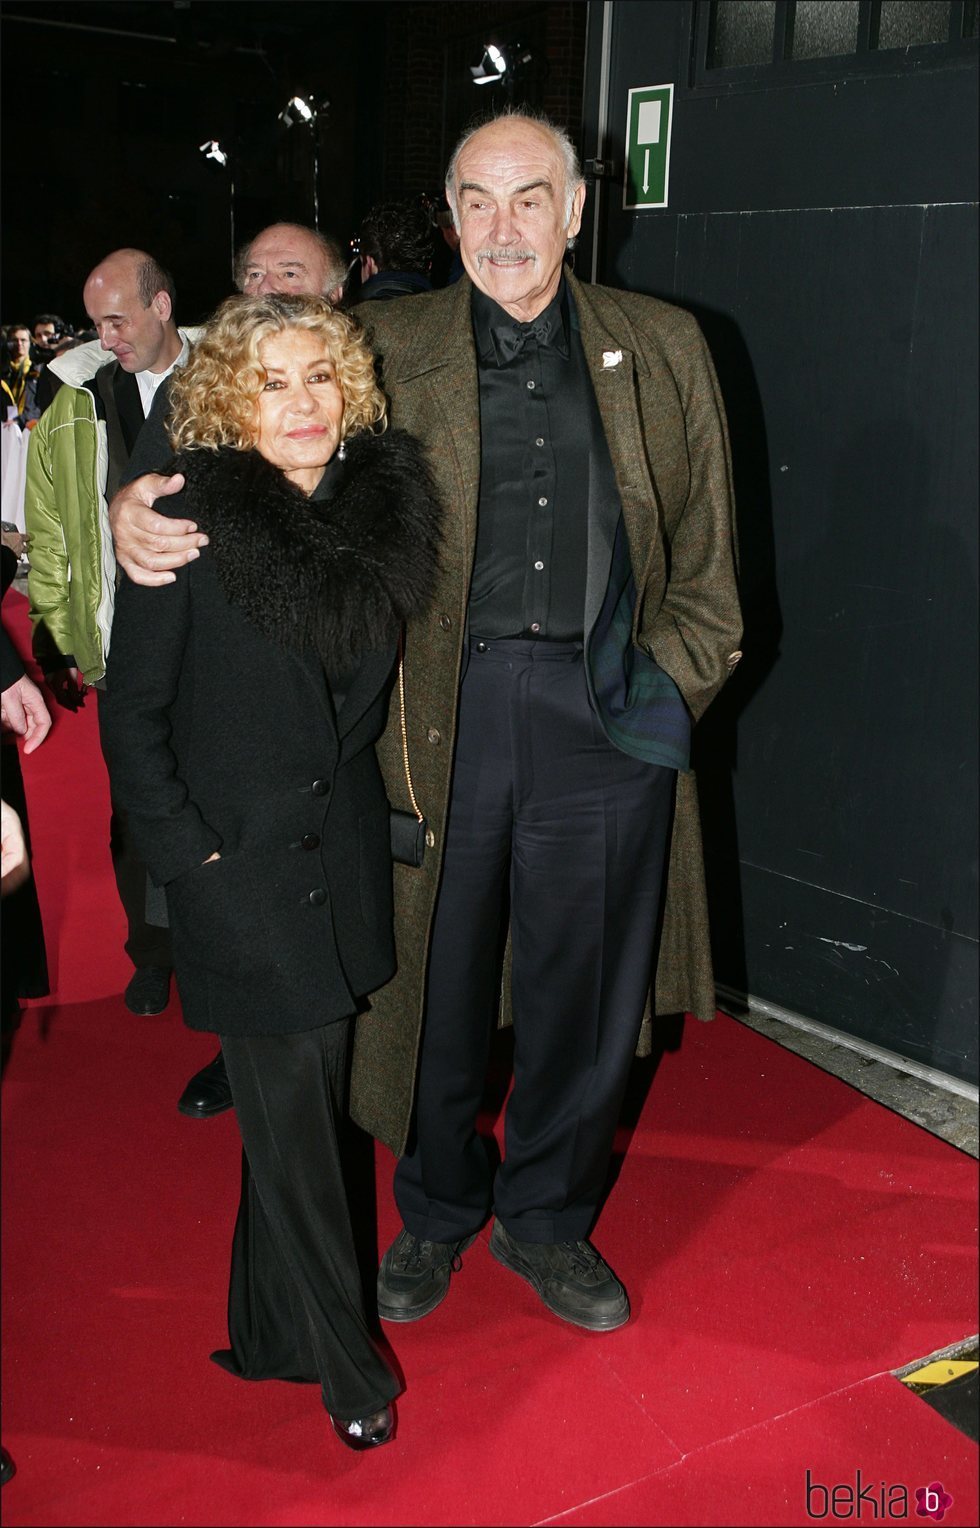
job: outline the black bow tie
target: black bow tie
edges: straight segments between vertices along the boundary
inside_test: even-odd
[[[509,324],[505,326],[491,326],[491,335],[498,365],[502,366],[521,354],[532,339],[542,346],[554,343],[551,323],[540,319],[526,324]]]

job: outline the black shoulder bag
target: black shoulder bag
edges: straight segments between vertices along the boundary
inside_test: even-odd
[[[390,807],[390,837],[392,858],[395,862],[414,868],[421,867],[425,853],[427,824],[416,799],[410,768],[405,700],[404,659],[404,636],[399,638],[398,669],[398,682],[402,747],[406,780],[412,812]]]

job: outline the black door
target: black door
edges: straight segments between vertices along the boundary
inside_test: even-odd
[[[808,1016],[965,1079],[975,1074],[977,1018],[977,417],[977,61],[975,5],[877,0],[723,0],[702,4],[658,2],[590,5],[584,149],[615,171],[592,181],[593,205],[576,257],[581,275],[682,303],[700,318],[716,361],[729,413],[735,462],[746,617],[743,666],[698,731],[717,978],[727,987]],[[628,89],[674,82],[669,204],[663,211],[624,211],[622,177]]]

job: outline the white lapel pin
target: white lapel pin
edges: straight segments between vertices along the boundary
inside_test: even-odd
[[[617,367],[621,362],[623,357],[621,349],[614,351],[606,351],[602,352],[602,357],[603,369],[611,369]]]

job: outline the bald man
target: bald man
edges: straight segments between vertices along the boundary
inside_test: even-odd
[[[331,301],[337,301],[346,275],[346,267],[339,245],[329,238],[302,225],[279,222],[261,231],[239,254],[235,270],[236,285],[246,295],[262,295],[272,292],[327,296]]]
[[[28,580],[34,650],[58,703],[75,711],[89,686],[103,689],[115,594],[116,568],[108,522],[108,501],[121,483],[159,385],[186,356],[189,345],[174,320],[175,291],[172,278],[152,256],[138,249],[119,249],[102,260],[87,277],[83,293],[85,309],[98,334],[102,351],[113,358],[80,386],[63,385],[32,434],[28,457],[25,514],[31,541],[31,566]],[[125,991],[125,1003],[134,1014],[160,1013],[169,999],[171,961],[168,930],[146,923],[146,870],[132,850],[122,815],[114,807],[110,837],[117,887],[128,921],[126,950],[136,970]]]

